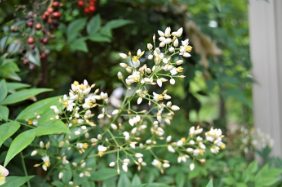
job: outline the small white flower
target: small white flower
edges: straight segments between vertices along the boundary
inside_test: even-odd
[[[181,36],[183,32],[183,28],[182,27],[180,28],[175,32],[172,33],[172,36],[180,37]]]
[[[174,39],[176,40],[173,42],[174,47],[178,47],[179,44],[178,39]]]
[[[191,163],[190,165],[190,169],[191,171],[194,170],[195,166],[194,163]]]
[[[147,47],[150,51],[153,47],[154,46],[150,43],[149,44],[148,42]]]
[[[137,99],[137,103],[138,105],[141,104],[142,100],[142,97],[140,97]]]
[[[162,166],[162,163],[159,161],[155,159],[154,159],[152,163],[152,165],[153,165],[159,168]]]
[[[170,80],[170,84],[174,85],[175,83],[175,79],[171,78]]]
[[[168,147],[168,151],[174,153],[175,151],[175,150],[170,144]]]
[[[159,87],[162,87],[162,83],[161,79],[157,79],[157,83]]]
[[[63,176],[63,172],[60,172],[58,176],[59,179],[62,179]]]
[[[170,167],[170,164],[168,163],[163,163],[163,167],[166,168]]]
[[[109,165],[110,167],[114,167],[115,166],[115,162],[111,162]]]
[[[172,105],[171,108],[173,111],[176,111],[181,109],[176,105]]]
[[[119,79],[123,79],[123,76],[121,72],[119,71],[117,75]]]
[[[128,58],[126,57],[128,56],[124,53],[119,53],[120,57],[124,59]]]
[[[164,35],[165,35],[162,31],[158,30],[158,34],[162,37],[164,37]]]
[[[128,171],[128,167],[127,164],[123,164],[122,167],[122,168],[126,173]]]
[[[172,137],[170,136],[169,135],[166,139],[167,142],[170,142]]]
[[[143,157],[143,154],[139,153],[137,153],[136,152],[135,157],[139,158]]]
[[[169,27],[168,26],[165,30],[165,34],[164,32],[165,37],[169,37],[170,36],[171,28]]]
[[[183,62],[183,60],[180,60],[176,61],[177,66],[178,65],[181,65]]]
[[[102,145],[99,145],[98,147],[98,151],[105,152],[107,149],[108,148]]]
[[[174,47],[170,47],[169,50],[172,54],[174,51]]]
[[[151,54],[149,55],[148,56],[149,61],[150,60],[153,59],[153,55]]]

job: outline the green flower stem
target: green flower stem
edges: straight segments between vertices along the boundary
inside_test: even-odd
[[[27,175],[28,177],[28,175],[25,164],[24,157],[23,153],[21,151],[20,153],[21,159],[23,167],[23,169],[26,177]],[[29,187],[31,187],[29,179],[27,182],[28,186]]]

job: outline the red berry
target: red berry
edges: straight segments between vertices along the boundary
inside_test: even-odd
[[[46,10],[50,13],[51,13],[55,10],[53,8],[49,8]]]
[[[42,28],[41,24],[37,23],[39,24],[36,24],[35,28],[38,30],[40,30]]]
[[[42,43],[47,44],[48,42],[48,38],[43,38],[42,41]]]
[[[84,13],[89,14],[90,12],[89,8],[85,8],[84,11]]]
[[[95,6],[90,6],[89,9],[90,12],[94,12],[95,10]]]
[[[45,57],[48,56],[44,53],[43,53],[40,55],[41,59],[47,58]]]
[[[92,2],[96,2],[98,0],[92,0]]]
[[[53,20],[52,19],[48,19],[48,23],[51,24],[53,23]]]
[[[45,10],[44,15],[48,17],[50,14],[50,12],[46,11]]]
[[[59,12],[55,12],[51,15],[55,18],[60,18],[61,17],[61,13]]]
[[[59,6],[59,2],[53,2],[52,6],[54,7],[58,7]]]
[[[33,44],[34,43],[34,39],[30,37],[30,38],[27,39],[27,41],[29,44]]]
[[[28,27],[33,27],[33,22],[31,21],[29,21],[26,23]]]
[[[89,5],[90,6],[94,6],[96,4],[94,2],[90,2]]]
[[[47,20],[47,16],[44,14],[43,13],[42,18],[45,22]]]
[[[84,2],[82,1],[78,1],[78,6],[82,7],[83,5],[84,7]]]

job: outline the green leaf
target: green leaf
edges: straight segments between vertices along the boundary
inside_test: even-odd
[[[87,27],[87,31],[88,35],[92,35],[98,31],[100,29],[101,25],[101,18],[99,14],[98,14],[92,18],[88,23]]]
[[[64,183],[63,183],[60,181],[55,181],[51,183],[53,184],[52,185],[56,186],[57,187],[65,187]]]
[[[69,130],[61,120],[53,120],[42,124],[38,123],[38,125],[36,129],[36,136],[48,135],[58,133],[66,133],[70,134],[70,132]]]
[[[86,23],[87,19],[88,18],[83,18],[75,20],[68,25],[67,32],[67,37],[69,42],[73,40],[77,35],[79,31],[83,29]]]
[[[232,185],[236,182],[234,178],[230,176],[231,177],[228,177],[222,178],[223,183],[227,184],[228,185]]]
[[[4,101],[0,102],[0,104],[5,105],[16,103],[27,99],[36,95],[43,92],[52,91],[52,89],[39,88],[36,88],[32,89],[28,89],[19,91],[12,94],[7,97]]]
[[[15,90],[23,88],[30,87],[30,85],[21,83],[8,82],[6,83],[7,89],[8,91]]]
[[[7,120],[9,115],[9,111],[8,107],[4,106],[0,106],[0,122],[2,119]]]
[[[0,77],[7,79],[11,79],[19,81],[22,79],[14,72],[16,72],[20,71],[16,63],[14,62],[11,62],[7,63],[3,63],[0,69]]]
[[[29,61],[38,66],[40,66],[40,60],[39,56],[35,55],[35,56],[32,54],[30,53],[26,56],[28,56]]]
[[[249,186],[245,183],[239,182],[241,183],[237,183],[236,186],[237,187],[247,187]]]
[[[279,181],[281,181],[281,178],[275,177],[268,177],[264,178],[266,177],[263,177],[259,178],[259,179],[255,181],[256,186],[261,186],[265,187],[267,186],[271,186],[278,182]]]
[[[91,41],[98,42],[111,42],[111,39],[107,37],[102,35],[103,34],[97,33],[92,34],[94,35],[89,36],[89,38]]]
[[[61,96],[55,96],[57,97],[53,97],[45,99],[38,101],[27,107],[18,115],[16,119],[23,119],[23,120],[27,119],[31,119],[35,117],[35,112],[39,115],[41,115],[47,111],[51,110],[49,106],[56,105],[60,104],[59,101],[58,101]]]
[[[171,187],[169,185],[162,183],[151,183],[146,186],[147,187]]]
[[[132,180],[132,181],[131,185],[134,186],[141,185],[142,183],[138,175],[136,174],[135,174]]]
[[[112,20],[106,23],[107,24],[103,27],[109,29],[113,29],[124,26],[125,25],[133,23],[133,21],[129,20],[122,19],[118,19],[116,20]]]
[[[85,43],[85,38],[80,38],[76,40],[71,43],[70,46],[71,50],[76,50],[86,52],[88,52],[88,48],[86,42]]]
[[[94,181],[100,181],[108,179],[113,177],[119,174],[117,173],[116,169],[104,168],[106,169],[101,169],[95,172],[91,177]]]
[[[71,179],[72,177],[72,171],[70,165],[69,164],[65,166],[66,170],[63,171],[64,174],[62,180],[66,185]]]
[[[6,181],[8,181],[4,184],[0,186],[3,187],[19,187],[21,186],[35,176],[26,176],[22,177],[18,176],[8,176],[7,178],[6,176]]]
[[[19,44],[21,43],[20,40],[15,40],[9,45],[8,49],[8,53],[11,54],[13,54],[19,51],[21,45]]]
[[[239,101],[240,101],[245,104],[251,108],[252,108],[252,104],[249,100],[244,94],[243,91],[240,90],[235,88],[232,88],[226,91],[222,92],[222,94],[225,100],[230,96]]]
[[[176,180],[177,187],[183,187],[185,183],[186,179],[185,178],[185,174],[181,172],[178,172],[176,175],[175,182]]]
[[[81,187],[95,187],[95,183],[91,181],[85,180],[83,180]]]
[[[1,90],[0,95],[0,102],[4,100],[6,97],[8,92],[5,80],[2,80],[0,83],[0,92]]]
[[[117,187],[123,187],[130,186],[131,183],[129,179],[125,174],[121,174],[119,178]]]
[[[257,161],[254,161],[250,163],[247,169],[247,171],[248,169],[250,173],[255,174],[253,173],[257,172],[258,168],[258,164]]]
[[[210,180],[206,187],[213,187],[213,179],[210,179]]]
[[[14,157],[25,148],[34,140],[35,136],[35,129],[31,129],[31,130],[26,131],[18,135],[14,140],[11,145],[9,149],[6,157],[5,160],[4,166],[6,166],[13,157]]]
[[[11,136],[20,128],[20,124],[16,122],[7,122],[9,123],[5,123],[1,125],[0,126],[0,148],[1,146],[5,140],[9,138]]]

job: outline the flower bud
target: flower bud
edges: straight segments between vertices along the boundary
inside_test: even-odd
[[[126,57],[128,56],[124,53],[119,53],[120,57],[124,59],[128,58]]]
[[[36,150],[32,151],[31,156],[35,156],[38,152],[39,151]]]
[[[153,55],[150,54],[148,57],[149,60],[153,59]]]
[[[115,162],[111,162],[109,165],[110,167],[114,167],[115,166]]]
[[[147,46],[147,47],[150,51],[153,47],[151,43],[148,43]]]
[[[119,79],[122,79],[123,77],[122,73],[119,71],[117,75]]]
[[[174,47],[178,47],[179,44],[178,39],[174,39],[176,40],[173,42]]]
[[[111,124],[111,128],[114,130],[117,130],[117,125],[113,124]]]
[[[63,172],[60,172],[58,176],[59,179],[62,179],[63,176]]]
[[[176,111],[180,109],[178,106],[174,105],[170,108],[174,111]]]

